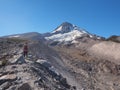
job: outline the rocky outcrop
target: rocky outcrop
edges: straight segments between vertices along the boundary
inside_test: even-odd
[[[23,63],[13,63],[0,68],[0,90],[76,90],[71,88],[73,88],[73,87],[67,83],[66,77],[65,79],[61,74],[54,70],[56,69],[49,63],[45,60],[44,61],[44,62],[45,63],[40,63],[44,60],[41,60],[41,62],[40,61],[40,59],[35,62],[31,61],[30,61],[26,59],[25,61],[26,61],[25,63],[21,62]],[[21,60],[22,62],[21,56],[17,61]]]
[[[120,43],[120,36],[114,35],[111,36],[106,40],[111,41],[115,42]]]
[[[18,89],[19,90],[32,90],[30,85],[27,83],[25,83],[21,85]]]

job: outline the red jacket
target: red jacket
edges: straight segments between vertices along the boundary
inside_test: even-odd
[[[28,50],[28,46],[26,44],[23,49],[24,52],[27,52]]]

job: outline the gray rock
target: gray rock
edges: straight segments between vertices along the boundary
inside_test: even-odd
[[[13,74],[9,74],[11,75],[5,75],[0,77],[0,85],[1,85],[6,82],[9,82],[17,80],[17,76]]]
[[[16,64],[21,64],[26,63],[26,62],[23,56],[20,56],[15,63]]]
[[[11,82],[6,82],[0,86],[0,90],[5,90],[9,88],[12,84]]]
[[[31,86],[27,83],[25,83],[19,87],[18,90],[32,90]]]

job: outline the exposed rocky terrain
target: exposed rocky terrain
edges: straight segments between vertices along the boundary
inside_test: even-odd
[[[119,40],[119,36],[115,37],[113,36],[107,39],[104,38],[93,34],[91,34],[83,29],[79,28],[76,26],[65,22],[58,27],[51,33],[42,34],[36,33],[30,33],[13,35],[7,36],[3,38],[0,38],[0,90],[55,90],[120,90],[120,53],[119,48],[120,50],[120,45],[118,41]],[[28,57],[24,58],[22,54],[23,52],[23,46],[25,42],[28,42],[29,50],[29,52]]]
[[[119,63],[116,63],[115,59],[111,59],[110,57],[104,57],[103,59],[103,56],[98,54],[99,55],[89,53],[86,49],[82,50],[79,48],[75,48],[71,46],[72,47],[62,47],[62,49],[59,48],[61,47],[56,47],[56,51],[57,49],[61,55],[61,56],[63,60],[66,64],[67,66],[71,68],[70,71],[74,77],[78,78],[76,79],[80,86],[86,90],[119,90],[120,88],[120,67]],[[98,48],[97,50],[99,50]]]
[[[35,46],[30,50],[33,50],[33,51],[28,51],[30,52],[28,57],[26,58],[25,59],[22,55],[22,47],[24,42],[26,42],[26,39],[25,41],[23,40],[19,41],[19,43],[15,42],[19,40],[17,39],[1,39],[1,44],[3,52],[1,52],[1,57],[0,72],[0,90],[36,90],[74,90],[77,88],[74,86],[72,86],[68,84],[66,78],[63,77],[51,63],[47,60],[46,60],[48,56],[49,57],[46,52],[44,54],[46,53],[46,56],[40,57],[42,54],[38,56],[38,54],[37,56],[39,50],[36,50],[38,48],[37,46],[39,46],[41,48],[43,47],[38,44],[36,45],[36,41],[29,41],[29,50],[34,44]],[[9,41],[10,45],[8,47],[7,45]],[[36,52],[34,53],[34,50],[35,49]],[[2,55],[2,53],[3,53],[5,54]],[[46,58],[42,58],[45,57],[47,57]],[[44,48],[43,50],[45,50]],[[33,52],[34,54],[33,56]]]
[[[106,40],[111,41],[115,42],[120,43],[120,36],[114,35],[111,36]]]

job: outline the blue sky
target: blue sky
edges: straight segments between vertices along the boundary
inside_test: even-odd
[[[88,32],[102,36],[107,37],[108,37],[111,35],[120,35],[120,0],[0,0],[0,36],[29,32],[37,32],[41,33],[50,32],[54,30],[57,26],[66,21],[76,25],[87,30]]]

